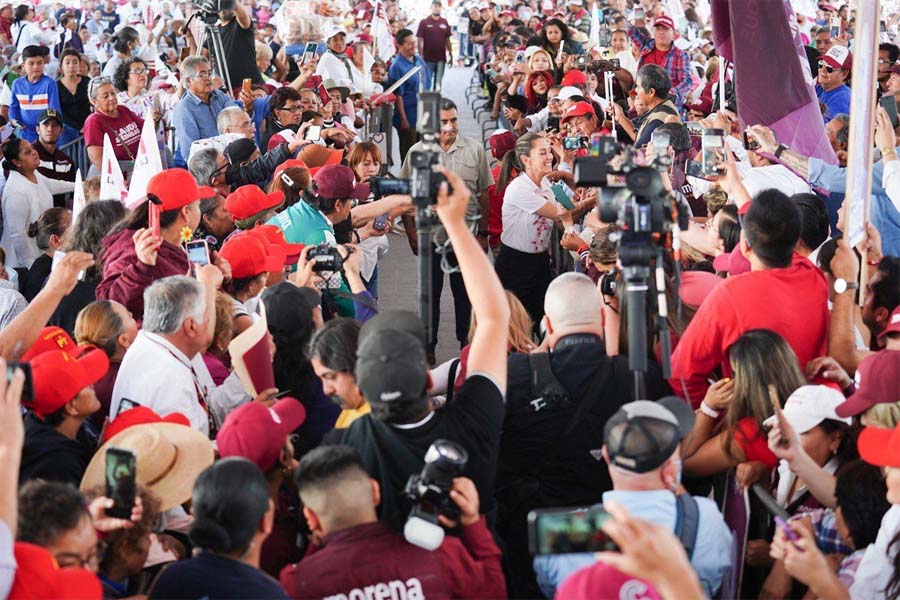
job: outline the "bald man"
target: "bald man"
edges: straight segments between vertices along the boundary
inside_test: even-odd
[[[600,453],[604,424],[623,405],[633,400],[633,377],[628,368],[627,352],[611,358],[606,353],[603,340],[602,297],[590,278],[583,274],[565,273],[553,280],[545,293],[543,321],[549,353],[509,356],[506,413],[502,431],[496,489],[501,518],[497,530],[507,543],[513,575],[508,579],[511,593],[539,597],[528,552],[526,518],[529,511],[538,508],[590,505],[602,493],[613,488],[608,471]],[[655,400],[671,393],[657,364],[652,363],[645,379],[648,399]]]

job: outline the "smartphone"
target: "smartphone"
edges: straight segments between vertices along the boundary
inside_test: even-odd
[[[285,51],[286,55],[291,56],[300,56],[304,54],[306,46],[306,44],[302,43],[296,43],[285,46]]]
[[[7,384],[11,381],[17,369],[21,370],[25,377],[21,398],[21,402],[30,402],[34,400],[34,392],[32,372],[30,363],[26,362],[19,362],[11,361],[7,362],[6,373],[6,378]]]
[[[321,137],[322,126],[316,125],[310,125],[306,131],[304,135],[304,140],[314,142],[319,141]]]
[[[201,266],[209,264],[210,260],[208,243],[203,239],[198,240],[191,240],[186,243],[186,248],[189,260],[189,263]]]
[[[122,398],[115,416],[117,417],[121,414],[141,405],[134,401],[127,398]]]
[[[488,68],[486,72],[486,74],[490,80],[494,81],[497,77],[497,73],[491,68]]]
[[[516,57],[515,59],[516,63],[524,63],[525,61],[525,55],[524,51],[520,50],[516,52]]]
[[[324,85],[325,84],[320,84],[317,89],[317,93],[321,102],[322,102],[323,106],[331,102],[331,98],[327,90]]]
[[[316,54],[318,46],[318,44],[314,42],[310,42],[312,43],[307,43],[305,49],[303,53],[302,62],[304,64],[311,60]]]
[[[160,237],[160,204],[158,204],[152,200],[148,199],[148,227],[156,238]]]
[[[574,150],[578,150],[585,147],[586,138],[580,137],[567,137],[569,136],[563,138],[563,145],[564,149],[570,151]]]
[[[373,227],[379,231],[383,231],[387,228],[389,216],[389,212],[387,212],[377,217],[374,221]]]
[[[879,103],[887,112],[891,121],[891,125],[895,130],[898,126],[898,116],[897,103],[895,97],[891,95],[883,95],[879,101]]]
[[[135,501],[136,491],[136,456],[132,451],[110,446],[106,452],[106,469],[105,473],[106,489],[106,496],[114,501],[114,505],[105,511],[107,516],[123,519],[130,519]]]
[[[774,520],[779,527],[783,530],[790,541],[795,542],[799,539],[796,533],[792,530],[788,524],[790,517],[786,511],[778,505],[773,496],[761,485],[757,483],[752,486],[753,491],[759,499],[765,509],[772,515]]]
[[[57,264],[64,258],[66,252],[55,250],[53,255],[51,265],[51,271],[55,268]],[[84,269],[78,273],[78,280],[83,281],[86,273]]]
[[[652,133],[650,143],[653,147],[657,158],[663,157],[667,155],[670,144],[670,137],[669,133],[657,130]]]
[[[768,387],[769,398],[772,405],[775,416],[782,434],[781,440],[778,445],[785,448],[790,444],[783,434],[785,430],[784,423],[784,416],[778,395],[775,386],[770,384]]]
[[[248,78],[246,78],[242,80],[242,91],[245,93],[250,94],[252,90],[252,79]]]
[[[602,28],[599,32],[599,39],[598,46],[605,48],[611,46],[611,33],[608,29]]]
[[[743,146],[745,150],[750,150],[755,151],[759,148],[759,144],[757,140],[751,135],[746,131],[742,131]]]
[[[708,176],[723,175],[718,166],[724,162],[725,156],[724,155],[725,133],[723,129],[711,128],[709,129],[704,129],[702,137],[701,161],[703,169],[703,173]]]
[[[552,554],[605,551],[618,551],[618,547],[602,529],[603,524],[613,516],[601,508],[592,508],[579,510],[559,509],[533,510],[527,516],[529,540],[529,549],[532,554]]]
[[[621,69],[620,59],[616,58],[611,58],[610,61],[615,70],[617,70]]]
[[[645,18],[645,9],[641,6],[636,6],[633,11],[633,20],[641,20]]]
[[[556,116],[549,116],[547,122],[547,131],[558,131],[560,127],[560,117]]]
[[[191,48],[188,47],[181,49],[178,61],[180,63],[190,56],[190,49]]]
[[[701,179],[706,179],[705,175],[703,172],[703,167],[701,163],[696,161],[691,160],[687,160],[685,164],[685,174],[689,176]]]
[[[690,136],[702,136],[703,132],[703,127],[700,123],[695,121],[691,121],[684,124],[688,131]]]
[[[558,203],[560,204],[568,210],[574,209],[574,205],[571,200],[563,184],[556,182],[551,185],[551,188]]]
[[[830,27],[830,38],[836,38],[840,37],[841,29],[841,21],[840,17],[836,16],[831,18]]]

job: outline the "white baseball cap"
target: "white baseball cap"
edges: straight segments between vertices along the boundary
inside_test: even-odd
[[[812,429],[826,419],[842,422],[848,425],[852,424],[852,417],[842,418],[837,415],[836,408],[846,400],[842,393],[829,386],[821,385],[805,385],[794,391],[785,403],[783,410],[784,416],[799,434],[805,433]],[[773,415],[763,422],[767,425],[774,425],[777,418]]]
[[[575,96],[583,96],[584,92],[572,86],[566,86],[561,89],[557,97],[562,101],[568,100]]]

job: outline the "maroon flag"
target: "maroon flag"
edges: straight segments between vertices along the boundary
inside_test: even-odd
[[[711,0],[711,15],[717,53],[734,64],[738,113],[742,126],[761,124],[772,128],[780,142],[806,156],[817,157],[830,164],[837,164],[836,157],[825,134],[823,118],[812,82],[805,51],[800,37],[790,0]]]

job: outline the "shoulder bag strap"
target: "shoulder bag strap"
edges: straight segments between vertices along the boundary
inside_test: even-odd
[[[683,546],[689,559],[692,559],[693,554],[696,544],[699,525],[699,508],[695,499],[688,493],[676,495],[676,517],[675,534],[679,539]]]

